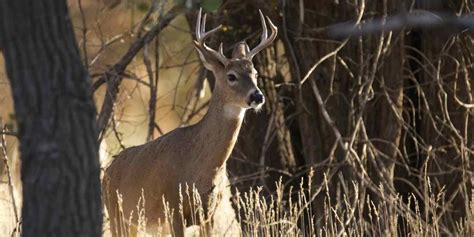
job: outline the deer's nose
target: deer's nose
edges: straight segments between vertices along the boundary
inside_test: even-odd
[[[250,95],[250,103],[249,103],[252,107],[260,105],[264,103],[265,99],[263,94],[258,90],[256,91]]]

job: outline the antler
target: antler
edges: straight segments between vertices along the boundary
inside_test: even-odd
[[[220,29],[223,25],[220,25],[211,30],[207,32],[205,31],[206,21],[206,15],[205,13],[201,20],[202,13],[202,9],[200,9],[198,15],[196,26],[196,39],[195,43],[202,49],[200,50],[204,50],[213,55],[223,64],[226,65],[228,61],[228,59],[224,56],[223,51],[223,45],[224,44],[220,43],[219,50],[218,52],[213,49],[209,47],[205,44],[205,40],[213,33]]]
[[[262,29],[261,41],[258,46],[257,46],[250,51],[247,58],[251,59],[258,53],[265,48],[271,44],[275,39],[277,35],[278,30],[277,28],[267,16],[265,20],[265,17],[261,11],[260,9],[259,12],[262,25],[263,31]],[[270,37],[268,37],[267,27],[266,24],[266,20],[268,20],[272,32],[271,33]]]

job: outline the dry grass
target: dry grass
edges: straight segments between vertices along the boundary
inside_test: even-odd
[[[1,183],[0,186],[0,236],[11,236],[14,231],[15,227],[15,222],[14,211],[9,193],[8,189],[8,185],[5,183]]]
[[[299,187],[285,187],[281,181],[276,183],[276,192],[272,195],[263,195],[262,188],[258,187],[244,192],[235,191],[232,199],[240,226],[238,231],[222,231],[219,226],[210,226],[211,232],[202,226],[192,226],[186,230],[187,236],[199,236],[199,232],[206,236],[368,236],[472,236],[474,229],[474,205],[471,200],[471,212],[465,221],[458,222],[455,230],[447,229],[440,220],[443,209],[443,198],[444,192],[434,193],[429,188],[427,199],[421,200],[413,195],[403,201],[401,195],[394,198],[388,197],[377,205],[361,192],[358,183],[352,182],[354,193],[343,193],[335,197],[330,194],[326,180],[326,187],[316,188],[303,180],[311,180],[313,172],[310,171],[308,179],[302,179]],[[179,207],[175,209],[168,206],[166,213],[167,218],[163,222],[163,227],[152,232],[151,236],[169,236],[170,230],[168,229],[174,217],[183,218],[182,210],[184,205],[189,205],[194,211],[193,220],[205,220],[207,224],[213,225],[206,218],[199,194],[193,189],[186,187],[182,193]],[[143,198],[137,206],[139,217],[137,229],[144,235],[146,228],[145,210],[143,210],[144,201]],[[322,216],[316,216],[313,201],[318,194],[324,195],[324,208]],[[130,222],[133,215],[130,214],[122,216]],[[106,220],[105,236],[111,235],[109,234]],[[380,193],[384,196],[384,190],[380,188]],[[126,236],[131,233],[122,233]],[[325,193],[320,192],[325,189]]]
[[[444,192],[433,193],[429,187],[425,201],[412,195],[404,202],[400,196],[389,198],[376,205],[361,192],[358,183],[352,182],[354,193],[343,193],[333,197],[328,190],[328,181],[324,182],[326,187],[315,187],[309,182],[303,180],[310,180],[313,172],[309,172],[309,177],[301,180],[299,187],[285,187],[281,181],[276,184],[276,192],[272,195],[263,195],[260,187],[242,192],[236,190],[232,198],[240,228],[232,231],[222,230],[218,226],[210,226],[211,233],[205,228],[194,226],[186,229],[187,236],[198,236],[200,232],[207,236],[354,236],[471,236],[474,232],[474,201],[470,203],[471,210],[466,220],[457,223],[457,230],[449,230],[439,222],[443,209],[443,198]],[[207,215],[204,211],[200,196],[194,189],[187,186],[181,192],[181,205],[176,208],[168,207],[166,211],[167,218],[163,222],[162,228],[155,229],[150,236],[169,236],[170,231],[169,224],[173,222],[174,217],[183,218],[182,211],[184,205],[189,205],[194,211],[193,222],[205,220],[209,225],[213,223],[206,220]],[[0,236],[19,236],[14,232],[15,226],[15,220],[11,201],[8,194],[8,187],[4,182],[0,187]],[[147,224],[144,207],[146,200],[142,199],[137,203],[138,223],[137,229],[144,237]],[[317,194],[324,194],[324,205],[323,216],[316,216],[313,201]],[[105,214],[104,236],[110,236],[108,218]],[[131,222],[133,217],[137,215],[123,213],[123,218]],[[366,213],[360,212],[366,208]],[[126,237],[130,233],[123,233]],[[382,196],[384,191],[380,189]]]

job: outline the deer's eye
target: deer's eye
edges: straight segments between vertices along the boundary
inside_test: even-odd
[[[231,74],[230,74],[228,75],[227,76],[227,80],[230,82],[236,82],[237,81],[237,77],[235,75]]]

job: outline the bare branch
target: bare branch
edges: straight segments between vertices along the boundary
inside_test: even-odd
[[[84,65],[87,71],[88,71],[89,67],[88,62],[87,40],[87,39],[86,35],[88,30],[83,8],[82,5],[82,0],[77,0],[78,5],[80,12],[82,24],[82,45],[84,61]]]
[[[439,13],[422,10],[417,10],[409,13],[400,14],[386,18],[380,18],[366,21],[366,22],[360,25],[352,22],[332,25],[328,29],[329,36],[336,38],[340,38],[352,36],[360,36],[368,34],[374,34],[386,31],[395,31],[405,29],[444,29],[455,30],[456,32],[465,30],[474,31],[474,15],[471,14],[458,16],[451,15],[444,13]]]
[[[149,86],[150,91],[149,108],[149,117],[148,130],[146,140],[149,141],[153,139],[153,134],[155,126],[156,101],[157,101],[157,78],[159,74],[158,72],[159,68],[158,67],[156,68],[157,72],[158,73],[154,74],[152,69],[151,64],[149,57],[148,50],[149,46],[150,45],[146,44],[143,51],[143,59],[146,69],[148,76],[150,87]],[[159,54],[157,51],[156,55],[158,56]],[[159,47],[154,50],[159,50]],[[156,58],[157,61],[159,61],[159,58]],[[155,45],[158,47],[158,43]]]
[[[175,5],[172,9],[167,12],[162,18],[161,16],[159,23],[156,25],[142,37],[137,39],[130,47],[128,51],[120,60],[120,61],[110,68],[99,80],[104,80],[107,84],[107,89],[97,121],[98,135],[98,141],[102,140],[104,132],[109,122],[111,114],[112,114],[115,101],[119,90],[119,86],[122,80],[123,73],[132,60],[143,47],[152,40],[178,15],[183,11],[183,7],[180,5]]]
[[[3,154],[2,159],[6,168],[7,173],[9,190],[10,194],[16,223],[17,225],[19,222],[19,218],[18,211],[16,206],[16,202],[12,180],[11,172],[10,167],[8,163],[7,147],[6,140],[7,129],[5,125],[2,129],[1,144],[2,152]]]
[[[18,137],[18,133],[10,131],[4,130],[5,131],[0,131],[0,135],[5,136],[9,136]]]

